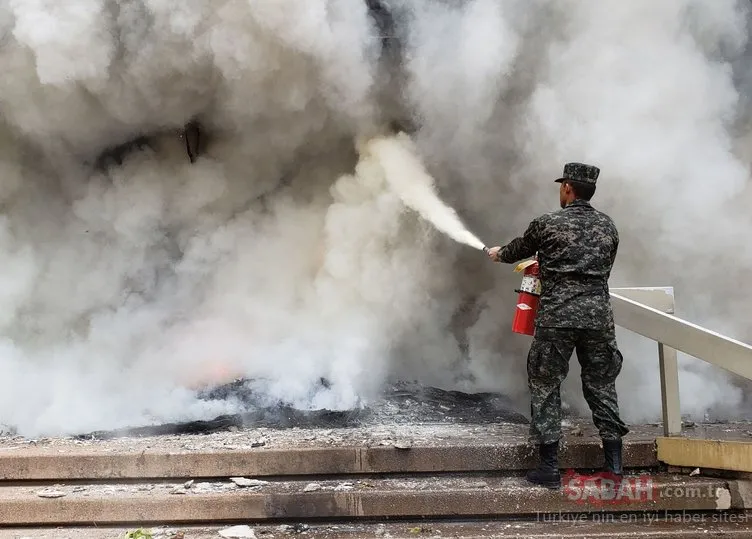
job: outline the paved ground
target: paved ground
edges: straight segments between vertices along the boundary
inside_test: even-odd
[[[231,427],[226,431],[203,434],[188,434],[138,437],[122,437],[111,439],[44,438],[36,440],[9,436],[0,436],[0,451],[15,450],[20,451],[32,449],[62,452],[82,448],[95,452],[138,451],[145,449],[167,449],[175,451],[198,451],[250,449],[259,447],[284,449],[326,445],[334,447],[338,446],[391,445],[405,440],[414,445],[452,445],[460,438],[464,443],[481,444],[485,441],[501,437],[510,441],[526,439],[526,426],[504,423],[492,425],[431,424],[389,425],[330,429],[316,428],[297,428],[287,429],[265,428],[243,428]]]
[[[260,526],[253,524],[234,524],[234,526],[248,526],[256,539],[369,539],[381,537],[395,539],[487,539],[499,537],[542,539],[597,539],[630,538],[639,537],[695,539],[720,536],[738,538],[748,538],[752,515],[731,514],[722,519],[711,515],[672,515],[667,519],[662,514],[606,516],[595,520],[584,515],[549,515],[536,522],[440,522],[424,521],[393,523],[299,525]],[[138,528],[78,528],[54,529],[0,530],[0,539],[125,539]],[[162,526],[142,529],[154,539],[222,539],[221,531],[233,526],[193,527]]]
[[[60,438],[33,440],[6,438],[0,442],[0,480],[53,480],[172,477],[205,478],[239,475],[269,476],[327,474],[457,472],[528,469],[535,461],[534,448],[527,442],[527,426],[511,424],[476,425],[417,424],[331,429],[237,429],[231,432],[99,440]],[[602,456],[599,439],[593,429],[572,425],[562,450],[562,466],[581,468],[601,466]],[[657,465],[653,432],[635,430],[626,441],[625,462],[634,467],[651,467]]]
[[[85,448],[89,452],[99,453],[152,450],[167,450],[181,452],[236,450],[260,448],[279,449],[328,446],[333,447],[392,446],[406,444],[414,447],[429,446],[486,445],[503,441],[509,443],[524,443],[527,439],[527,426],[514,423],[477,424],[467,423],[415,423],[411,424],[387,424],[340,428],[246,428],[230,427],[226,430],[201,434],[188,434],[132,437],[126,436],[108,439],[52,438],[30,439],[18,436],[0,435],[0,454],[11,452],[37,451],[61,454]],[[683,435],[690,437],[726,440],[752,441],[752,422],[696,424],[684,429]],[[564,431],[566,440],[598,440],[597,431],[585,420],[569,420],[565,424]],[[661,426],[654,425],[634,425],[625,439],[629,441],[650,441],[663,434]]]

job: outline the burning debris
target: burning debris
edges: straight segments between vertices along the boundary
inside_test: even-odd
[[[195,421],[94,432],[76,436],[80,439],[108,439],[120,437],[142,437],[160,435],[195,434],[216,432],[236,428],[260,427],[271,428],[349,428],[376,424],[443,423],[489,424],[501,422],[523,424],[528,422],[526,418],[513,410],[513,405],[509,399],[500,394],[487,392],[479,393],[467,393],[420,385],[416,383],[400,382],[390,386],[382,393],[382,397],[374,403],[349,410],[303,410],[281,401],[270,403],[264,389],[264,381],[240,379],[199,393],[199,398],[208,401],[232,401],[238,403],[245,411],[237,414],[221,416],[211,420]],[[317,388],[327,389],[331,386],[326,379],[320,378]]]

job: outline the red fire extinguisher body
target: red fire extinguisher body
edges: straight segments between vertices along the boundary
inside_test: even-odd
[[[539,266],[537,260],[525,264],[522,283],[518,291],[518,298],[512,328],[512,332],[527,335],[534,336],[535,326],[535,321],[538,311],[540,296],[540,291]]]

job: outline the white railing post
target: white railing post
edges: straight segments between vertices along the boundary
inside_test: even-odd
[[[662,412],[664,436],[677,436],[681,434],[681,429],[682,425],[681,420],[679,386],[677,351],[658,342],[660,378],[662,405]]]
[[[663,428],[665,436],[676,436],[681,434],[681,420],[679,386],[677,351],[658,341],[658,349],[661,393]],[[648,306],[667,314],[673,314],[675,309],[673,287],[642,287],[640,288],[621,288],[611,289],[611,292]]]

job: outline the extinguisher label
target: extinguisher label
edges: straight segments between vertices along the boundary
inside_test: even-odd
[[[517,308],[521,310],[532,310],[532,307],[528,305],[523,303],[519,303],[518,305],[517,303]]]
[[[528,276],[523,277],[520,289],[521,291],[533,294],[540,295],[541,289],[541,284],[539,278]]]

